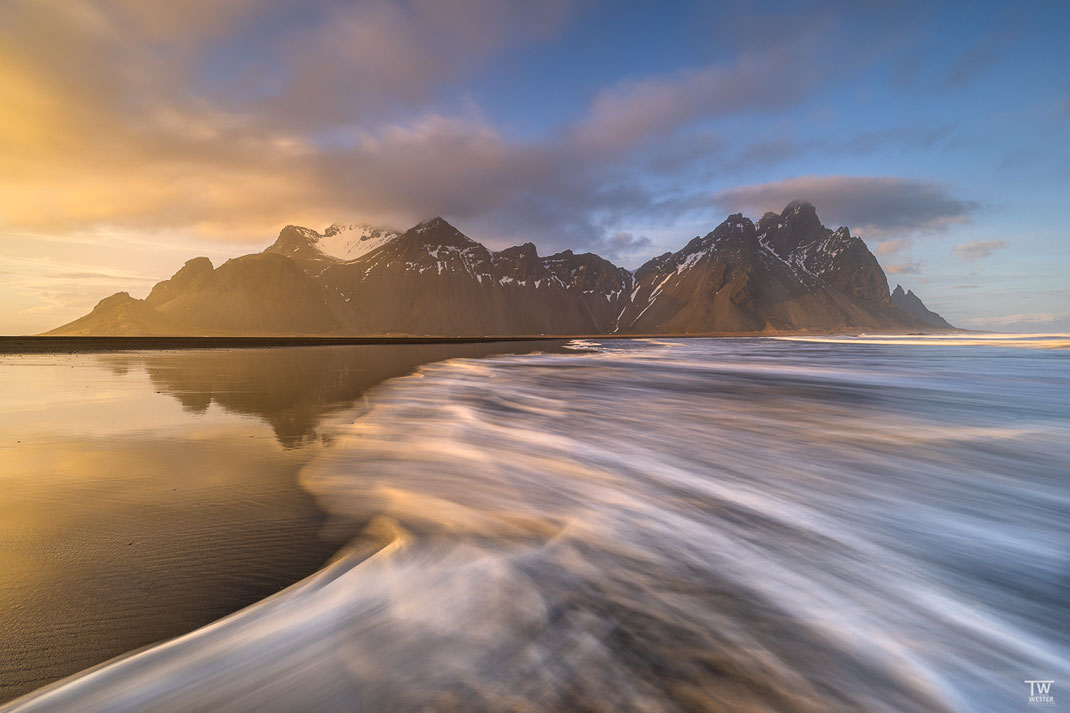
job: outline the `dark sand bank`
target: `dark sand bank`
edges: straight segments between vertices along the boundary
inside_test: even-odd
[[[132,337],[0,336],[0,354],[25,353],[77,353],[142,350],[266,348],[273,347],[419,345],[454,345],[461,344],[512,343],[530,341],[555,341],[570,337],[537,335],[533,336],[449,337],[423,336],[344,337],[314,337],[258,336],[238,337],[220,336]]]
[[[129,651],[188,632],[265,597],[319,569],[360,524],[331,522],[296,481],[301,468],[331,443],[325,420],[344,417],[369,387],[433,361],[516,351],[557,351],[562,342],[485,343],[120,352],[80,354],[25,354],[0,360],[0,622],[0,702]]]
[[[661,333],[485,336],[481,337],[414,336],[373,336],[351,337],[327,336],[184,336],[162,337],[140,336],[0,336],[0,354],[41,353],[86,353],[116,351],[199,349],[255,349],[277,347],[422,345],[439,346],[470,344],[507,344],[549,342],[578,339],[617,340],[642,339],[678,339],[838,335],[847,336],[860,334],[859,330],[830,330],[817,332],[810,330],[771,330],[763,332],[719,332],[672,334]],[[910,334],[969,334],[969,330],[949,329],[910,332]],[[865,330],[869,334],[898,333],[879,330]],[[508,347],[506,351],[529,350],[521,347]]]
[[[434,346],[494,344],[511,345],[502,347],[499,351],[527,351],[538,346],[515,346],[526,342],[535,343],[558,342],[575,339],[618,340],[641,339],[683,339],[725,337],[817,336],[831,334],[851,335],[858,332],[769,331],[765,332],[728,332],[681,334],[599,334],[460,337],[430,336],[369,336],[363,337],[305,336],[258,336],[236,337],[229,336],[169,337],[0,336],[0,354],[65,353],[69,354],[120,351],[199,349],[257,349],[277,347],[350,346]],[[965,333],[964,330],[934,330],[926,333]],[[875,330],[870,333],[879,334],[881,330]]]

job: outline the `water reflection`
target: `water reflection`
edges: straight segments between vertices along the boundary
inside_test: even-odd
[[[0,702],[142,646],[186,632],[267,596],[321,567],[347,534],[324,529],[325,515],[296,483],[297,472],[323,447],[320,426],[329,415],[352,407],[371,386],[434,360],[507,351],[559,350],[560,343],[332,347],[0,356],[0,621]]]
[[[1070,366],[1064,351],[971,345],[837,344],[746,339],[606,342],[593,354],[450,361],[374,391],[361,418],[338,419],[335,442],[305,465],[300,478],[330,511],[369,525],[333,563],[278,595],[192,634],[22,700],[12,712],[121,713],[428,711],[796,711],[804,713],[980,711],[1002,713],[1027,707],[1025,680],[1070,678],[1070,636],[1064,627],[1070,514],[1065,465],[1070,455]]]
[[[213,403],[231,413],[256,416],[270,425],[280,443],[287,447],[296,447],[318,440],[317,427],[326,415],[349,407],[371,387],[388,379],[408,374],[420,365],[453,357],[479,357],[503,352],[560,351],[564,342],[519,342],[434,345],[303,347],[256,350],[200,350],[182,353],[168,352],[141,352],[98,355],[97,359],[118,374],[134,367],[143,368],[155,388],[174,397],[191,413],[204,414]]]

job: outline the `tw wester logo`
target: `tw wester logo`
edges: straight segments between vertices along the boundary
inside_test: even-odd
[[[1054,698],[1051,694],[1051,690],[1054,680],[1026,680],[1023,682],[1029,684],[1030,688],[1030,693],[1028,699],[1029,703],[1034,704],[1054,705]]]

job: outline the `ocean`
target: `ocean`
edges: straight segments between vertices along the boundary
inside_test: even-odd
[[[355,535],[325,567],[291,587],[201,629],[53,685],[0,710],[104,712],[251,711],[993,711],[1027,710],[1031,681],[1048,681],[1057,706],[1070,679],[1070,358],[1065,335],[903,337],[596,340],[573,341],[567,353],[448,359],[373,387],[322,423],[325,445],[302,465],[299,480],[333,524]]]

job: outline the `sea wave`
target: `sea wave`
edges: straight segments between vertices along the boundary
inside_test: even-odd
[[[914,334],[869,334],[830,336],[812,336],[798,335],[775,337],[782,340],[821,343],[892,345],[949,346],[999,346],[1021,348],[1048,349],[1070,349],[1070,334],[1062,333],[1032,333],[1024,334],[996,333],[952,332],[954,333]]]
[[[893,340],[876,345],[725,338],[660,342],[586,340],[583,353],[456,360],[432,365],[371,392],[367,409],[340,422],[333,446],[304,469],[302,481],[332,516],[366,524],[360,537],[319,574],[218,623],[23,698],[4,711],[491,711],[1006,711],[1026,704],[1026,679],[1069,679],[1070,635],[1065,628],[1070,501],[1065,465],[1070,459],[1070,369],[1062,353],[973,346],[970,351],[904,350]]]

